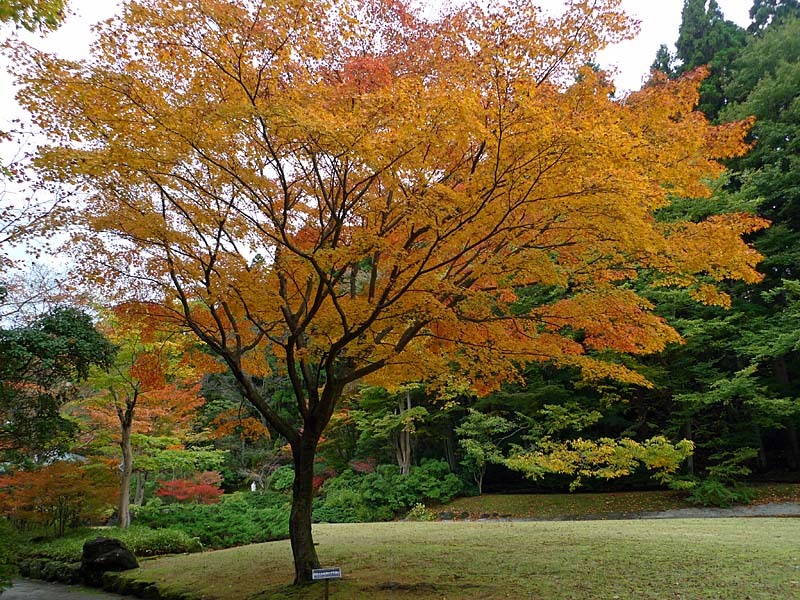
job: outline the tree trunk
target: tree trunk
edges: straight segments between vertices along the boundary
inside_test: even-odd
[[[685,423],[684,431],[684,435],[686,440],[692,441],[693,432],[692,429],[692,423],[691,418]],[[695,471],[694,456],[692,453],[687,459],[687,469],[689,475],[694,475]]]
[[[786,428],[789,446],[789,455],[788,466],[793,470],[800,468],[800,439],[797,428],[794,423],[790,422]]]
[[[145,484],[147,477],[147,473],[142,471],[136,471],[136,485],[134,499],[133,503],[138,506],[143,506]]]
[[[130,487],[132,472],[132,467],[133,459],[130,436],[131,436],[132,423],[128,422],[121,425],[121,433],[122,435],[120,444],[122,451],[121,480],[120,485],[120,493],[118,507],[119,528],[128,528],[130,524]]]
[[[295,477],[293,487],[293,494],[289,525],[291,543],[295,568],[295,584],[304,584],[312,581],[312,569],[319,568],[319,562],[313,541],[311,522],[313,491],[313,471],[316,446],[316,441],[308,440],[305,436],[300,439],[299,447],[293,449]]]
[[[454,444],[452,429],[449,429],[445,438],[444,439],[444,453],[451,471],[455,472],[458,468],[455,452],[455,442]]]
[[[475,474],[474,479],[477,485],[478,489],[478,495],[481,496],[482,494],[482,484],[485,472],[485,468],[478,470]]]
[[[412,443],[410,431],[403,428],[397,433],[396,454],[396,458],[402,475],[409,475],[412,461]],[[411,397],[410,392],[406,391],[405,399],[400,399],[398,405],[399,414],[411,409]]]
[[[758,441],[758,455],[757,459],[759,468],[762,472],[767,470],[768,466],[768,462],[766,453],[764,443],[762,432],[760,427],[758,423],[754,421],[754,430],[756,437]]]

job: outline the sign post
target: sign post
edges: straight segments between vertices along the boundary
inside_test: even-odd
[[[330,568],[312,569],[312,581],[317,581],[322,580],[325,584],[324,599],[329,600],[329,581],[332,579],[341,579],[341,569],[338,567],[334,567]]]

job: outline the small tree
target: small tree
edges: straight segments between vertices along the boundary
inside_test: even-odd
[[[95,521],[107,513],[115,501],[117,489],[114,467],[106,462],[100,461],[83,464],[63,461],[59,461],[35,470],[27,471],[21,470],[9,475],[0,476],[0,513],[22,526],[52,526],[57,536],[62,536],[68,527],[87,522]]]
[[[464,418],[456,429],[464,456],[462,463],[471,474],[478,487],[478,494],[482,494],[483,479],[485,474],[487,465],[491,463],[503,464],[504,455],[498,443],[510,436],[499,437],[515,430],[515,424],[501,416],[485,414],[470,408],[468,415]]]
[[[198,378],[191,364],[191,347],[186,346],[187,338],[159,327],[162,323],[153,318],[149,305],[119,305],[105,320],[104,327],[109,338],[118,345],[116,358],[105,370],[96,372],[91,382],[96,392],[81,403],[91,417],[97,422],[108,425],[115,422],[119,432],[119,445],[122,456],[118,513],[119,527],[126,528],[130,523],[130,492],[134,455],[131,438],[134,431],[159,434],[177,434],[178,430],[187,428],[186,423],[204,401],[199,394],[200,384],[191,382]]]

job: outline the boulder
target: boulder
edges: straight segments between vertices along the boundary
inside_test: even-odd
[[[112,571],[116,572],[139,568],[138,563],[134,555],[122,541],[111,538],[99,537],[84,543],[81,564],[81,574],[86,582],[92,585],[99,585],[104,572]]]

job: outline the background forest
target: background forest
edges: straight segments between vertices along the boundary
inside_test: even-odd
[[[699,304],[690,290],[664,287],[644,271],[632,285],[684,339],[656,355],[640,356],[606,349],[613,359],[653,384],[586,381],[577,368],[531,363],[524,370],[524,379],[478,398],[460,380],[412,383],[390,389],[376,385],[348,384],[319,445],[314,466],[314,520],[324,522],[386,521],[405,514],[428,519],[428,508],[459,495],[506,492],[633,490],[670,486],[700,503],[726,505],[751,499],[750,485],[763,481],[797,481],[800,476],[800,239],[800,1],[755,0],[748,29],[727,21],[714,0],[686,0],[674,56],[664,45],[654,60],[651,87],[707,67],[698,107],[712,123],[723,124],[755,116],[747,155],[727,160],[727,173],[713,184],[712,200],[700,203],[678,198],[655,215],[662,222],[703,220],[748,211],[772,224],[745,237],[762,255],[760,283],[723,282],[716,301]],[[31,275],[15,278],[7,268],[0,299],[6,317],[0,335],[0,514],[0,563],[13,532],[64,534],[69,528],[109,520],[125,528],[132,523],[165,532],[140,547],[223,546],[286,537],[294,470],[287,439],[244,399],[240,384],[218,365],[206,348],[158,319],[158,307],[121,305],[106,309],[47,292],[26,308],[21,304],[48,286]],[[267,375],[253,379],[274,413],[298,428],[289,376]],[[563,289],[534,284],[515,300],[522,307],[557,300]]]

